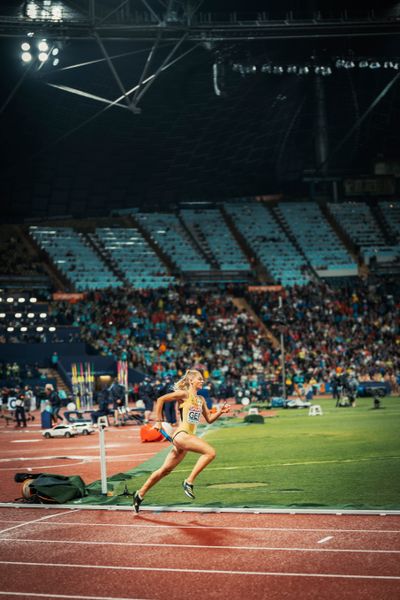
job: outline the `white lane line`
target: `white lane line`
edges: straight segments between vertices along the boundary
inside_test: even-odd
[[[75,545],[81,545],[88,546],[92,545],[129,547],[170,548],[210,549],[254,551],[272,551],[295,552],[356,553],[400,554],[400,550],[362,549],[311,548],[299,547],[250,546],[212,545],[190,544],[168,543],[118,542],[71,540],[52,540],[31,538],[18,538],[10,537],[8,538],[0,538],[0,543],[10,541],[14,544],[19,542],[25,544],[26,542],[50,544]]]
[[[328,536],[322,539],[317,542],[319,544],[324,543],[334,538],[332,537],[334,536]]]
[[[30,597],[49,598],[55,598],[77,600],[144,600],[142,599],[127,597],[121,598],[105,596],[89,596],[75,595],[53,594],[55,593],[48,594],[44,593],[22,592],[14,592],[0,591],[0,595],[14,596],[32,598]]]
[[[32,443],[39,442],[42,440],[40,439],[24,439],[22,440],[12,440],[11,443]]]
[[[0,463],[6,462],[21,461],[36,461],[60,459],[83,460],[94,460],[98,461],[99,457],[96,455],[62,455],[64,456],[56,455],[50,455],[48,456],[22,457],[17,457],[1,458]],[[128,454],[112,456],[108,457],[108,460],[122,458],[131,457],[152,456],[156,453],[134,453],[132,454]]]
[[[124,528],[147,529],[181,529],[186,530],[199,529],[204,531],[213,530],[255,531],[300,532],[326,532],[331,531],[345,533],[381,533],[400,534],[400,530],[341,529],[329,528],[284,528],[274,527],[226,526],[223,524],[219,526],[199,525],[176,525],[172,523],[169,525],[164,524],[160,525],[151,524],[132,524],[126,523],[122,524],[104,523],[95,523],[77,522],[59,521],[61,522],[41,523],[43,525],[62,525],[84,527],[109,527]],[[62,514],[69,514],[73,511],[66,511]],[[10,520],[5,521],[10,523]]]
[[[23,526],[28,525],[34,524],[45,521],[46,520],[69,513],[71,511],[64,511],[62,512],[54,513],[41,518],[30,521],[25,521],[17,525],[4,529],[0,531],[0,535],[8,531],[14,530]],[[79,509],[76,509],[76,510],[72,512],[79,512]]]
[[[33,566],[54,568],[58,567],[64,570],[69,568],[76,569],[82,569],[105,570],[111,571],[115,570],[126,571],[170,572],[174,573],[203,574],[243,575],[256,576],[305,577],[324,578],[358,579],[375,580],[400,580],[400,576],[384,575],[365,575],[347,574],[325,573],[311,573],[260,571],[238,571],[210,569],[195,569],[151,567],[138,566],[104,565],[70,564],[63,563],[10,561],[0,561],[0,564],[20,566]]]
[[[18,469],[24,469],[28,471],[48,469],[57,469],[61,467],[63,468],[70,467],[75,467],[79,465],[86,464],[91,461],[85,460],[80,461],[62,464],[54,463],[50,465],[42,465],[34,467],[22,465],[18,465]],[[16,467],[1,467],[0,471],[15,471]]]

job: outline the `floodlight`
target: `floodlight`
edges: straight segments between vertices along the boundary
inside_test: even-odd
[[[29,51],[31,47],[29,43],[25,42],[24,41],[21,45],[21,49],[25,52]]]
[[[31,61],[32,60],[32,56],[31,53],[27,52],[23,52],[21,56],[22,61],[25,63],[27,63]]]
[[[53,325],[52,327],[49,327],[49,331],[52,332],[56,331],[56,329]]]
[[[377,69],[381,67],[381,65],[378,61],[374,61],[370,63],[369,67],[372,69]]]
[[[22,313],[18,313],[20,312],[16,313],[15,314],[15,318],[21,318],[22,317]]]
[[[25,302],[25,298],[21,297],[19,299],[18,297],[18,301],[19,303],[23,303]]]
[[[43,327],[39,326],[40,327],[36,327],[36,331],[40,332],[43,331]]]
[[[10,297],[8,297],[7,300],[8,303],[12,303],[14,300],[14,298]]]
[[[26,332],[27,331],[27,327],[21,327],[21,332]]]
[[[49,47],[46,41],[47,40],[41,40],[38,44],[38,48],[40,52],[44,52],[44,53],[48,51],[49,49]]]
[[[51,53],[53,56],[57,56],[59,53],[59,48],[55,47],[55,49],[54,47]]]
[[[30,300],[31,303],[35,303],[37,302],[37,298],[35,297],[31,297]]]
[[[48,60],[48,54],[45,52],[40,52],[38,56],[38,58],[40,62],[44,62]]]
[[[53,66],[57,66],[59,63],[60,62],[58,58],[55,58],[53,61]]]
[[[46,318],[47,316],[47,314],[45,313],[40,313],[40,318]]]
[[[35,314],[34,316],[34,313],[31,313],[31,312],[27,314],[27,317],[30,318],[34,318]]]
[[[0,313],[0,318],[5,318],[6,316],[6,314],[4,313]]]
[[[11,327],[7,327],[7,331],[9,332],[13,332],[14,331],[14,327],[10,326]]]

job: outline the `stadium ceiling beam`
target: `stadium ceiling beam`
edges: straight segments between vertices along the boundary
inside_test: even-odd
[[[112,61],[97,31],[95,31],[95,37],[98,44],[113,76],[124,97],[124,99],[129,109],[133,110],[133,107],[127,93]]]
[[[44,20],[4,16],[0,16],[0,37],[22,37],[32,30],[45,34],[48,39],[84,39],[93,40],[96,33],[104,40],[127,41],[154,41],[161,30],[164,41],[178,42],[186,33],[186,41],[201,42],[246,41],[296,39],[391,36],[400,34],[400,22],[396,18],[384,17],[373,19],[322,20],[258,21],[223,22],[209,20],[201,13],[195,16],[191,14],[185,22],[151,22],[155,20],[148,12],[149,20],[145,23],[130,22],[120,23],[105,21],[93,21],[88,18],[66,20],[59,22]]]

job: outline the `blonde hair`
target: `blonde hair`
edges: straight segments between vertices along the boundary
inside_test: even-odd
[[[199,376],[203,377],[200,371],[195,369],[188,369],[182,377],[175,383],[173,387],[174,391],[187,390],[189,387],[192,381],[193,377]]]

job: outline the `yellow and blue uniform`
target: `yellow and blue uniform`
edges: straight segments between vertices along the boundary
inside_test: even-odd
[[[203,409],[204,398],[189,393],[188,397],[179,405],[180,423],[174,437],[179,433],[183,432],[194,435],[199,424]]]

